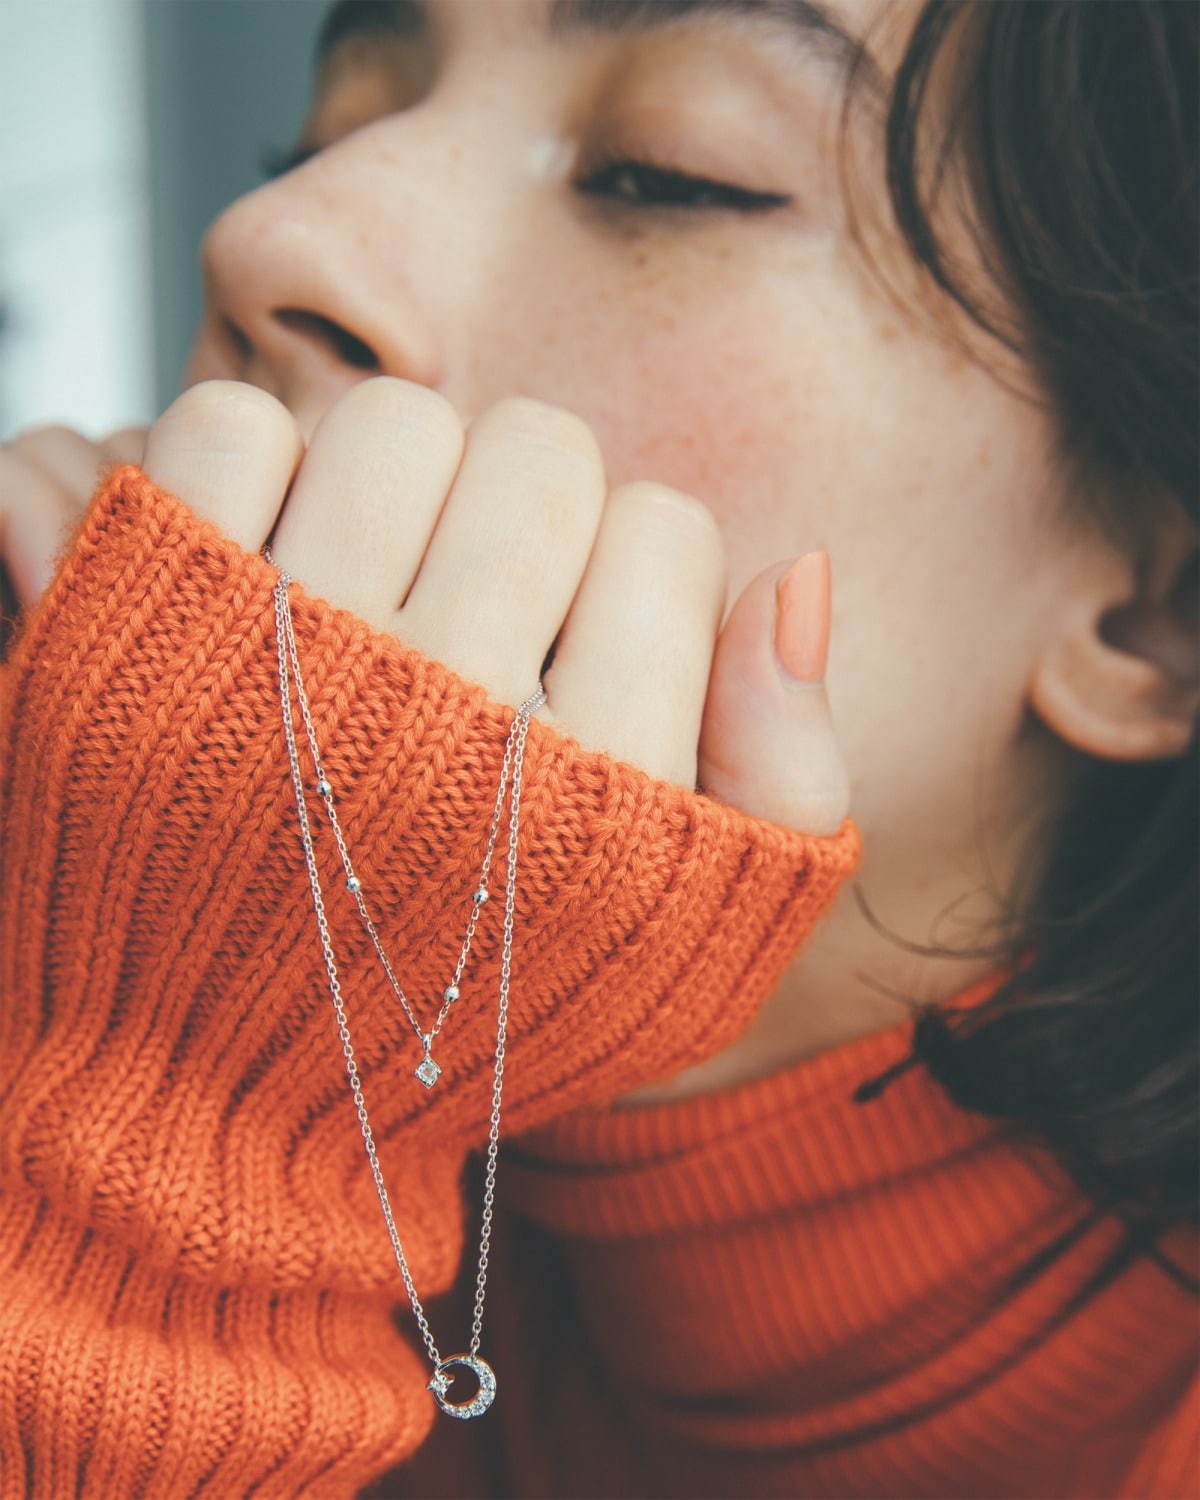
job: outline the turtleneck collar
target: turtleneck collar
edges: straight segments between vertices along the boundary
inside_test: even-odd
[[[718,1091],[650,1105],[594,1107],[573,1112],[508,1144],[506,1175],[509,1201],[537,1183],[538,1219],[550,1213],[555,1230],[587,1236],[649,1232],[724,1222],[787,1205],[815,1204],[976,1149],[1003,1129],[1003,1123],[961,1109],[917,1067],[901,1072],[873,1098],[855,1100],[858,1087],[903,1062],[910,1049],[913,1021],[907,1018],[890,1027],[840,1044],[759,1079]],[[984,1003],[1013,971],[1008,965],[971,984],[946,1003],[946,1009],[962,1010]]]

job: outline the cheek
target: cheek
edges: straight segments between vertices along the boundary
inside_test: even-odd
[[[1026,548],[1035,473],[1044,467],[1039,425],[964,362],[906,331],[880,307],[872,307],[827,247],[796,257],[783,268],[717,247],[673,256],[630,247],[620,275],[592,265],[557,290],[542,277],[534,306],[517,294],[502,299],[509,312],[489,342],[506,381],[580,412],[598,434],[611,484],[642,477],[672,484],[704,500],[722,525],[730,561],[730,599],[763,567],[813,547],[827,546],[850,582],[859,577],[867,600],[892,586],[899,558],[912,570],[968,572],[979,563],[981,534],[991,538],[983,553]],[[579,268],[579,256],[561,255],[545,263]]]
[[[475,373],[497,395],[513,387],[571,407],[593,426],[605,455],[610,485],[640,477],[672,484],[705,500],[721,523],[730,557],[730,598],[763,567],[810,548],[828,547],[847,593],[865,616],[879,616],[886,601],[938,598],[944,613],[969,613],[969,600],[1029,580],[1030,556],[1047,509],[1048,429],[1040,412],[1005,392],[967,360],[909,329],[866,295],[830,245],[789,257],[786,267],[717,245],[673,257],[627,246],[619,273],[573,253],[547,256],[540,264],[535,293],[515,280],[493,282],[492,308],[500,310]],[[569,266],[569,283],[546,278],[543,266]]]
[[[560,290],[542,280],[534,310],[518,296],[505,299],[508,310],[492,341],[507,379],[522,378],[522,389],[575,409],[593,426],[605,457],[610,486],[632,479],[655,479],[703,499],[721,523],[730,560],[731,600],[753,573],[796,550],[825,543],[813,533],[826,524],[831,477],[845,445],[844,396],[829,377],[829,350],[837,347],[832,318],[789,286],[783,310],[778,286],[757,275],[745,254],[720,247],[673,257],[628,247],[620,274],[588,274],[570,254],[548,258],[580,273]]]
[[[515,345],[516,324],[496,348],[518,351],[530,377],[522,388],[577,409],[597,432],[613,484],[632,478],[660,479],[696,495],[712,508],[723,529],[730,566],[729,604],[765,566],[816,547],[828,547],[833,560],[835,613],[829,660],[830,693],[863,828],[918,846],[937,826],[970,826],[981,756],[1004,752],[1020,723],[1038,618],[1051,581],[1049,428],[1037,410],[1009,396],[983,372],[892,318],[833,264],[801,266],[790,276],[737,269],[714,252],[686,276],[645,267],[618,284],[595,278],[587,296],[548,297],[525,325],[549,336]]]

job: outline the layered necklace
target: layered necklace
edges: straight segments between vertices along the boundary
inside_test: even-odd
[[[281,570],[274,592],[280,691],[284,730],[311,893],[346,1072],[372,1175],[396,1262],[434,1372],[427,1384],[444,1412],[458,1418],[473,1418],[489,1408],[497,1391],[494,1369],[479,1355],[492,1223],[506,1042],[522,764],[529,718],[547,699],[543,685],[520,705],[507,739],[489,837],[460,955],[451,981],[443,988],[440,1009],[426,1030],[397,981],[372,920],[337,817],[333,787],[322,766],[300,669],[288,593],[291,575]],[[512,782],[504,927],[490,1121],[471,1337],[467,1353],[442,1356],[434,1339],[410,1271],[397,1230],[369,1120],[334,957],[314,855],[288,686],[289,659],[314,771],[315,789],[323,804],[345,869],[345,881],[390,983],[421,1046],[421,1058],[412,1072],[426,1091],[434,1089],[443,1071],[432,1055],[433,1044],[460,992],[460,981],[480,911],[489,898],[487,881],[511,763]],[[457,1404],[448,1398],[457,1368],[470,1369],[479,1384],[472,1399]],[[268,547],[262,553],[275,566]]]

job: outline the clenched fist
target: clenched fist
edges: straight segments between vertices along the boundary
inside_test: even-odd
[[[289,409],[258,387],[233,381],[205,380],[185,390],[148,431],[127,428],[95,443],[62,427],[31,430],[0,447],[0,549],[21,608],[29,609],[49,583],[62,542],[111,461],[132,462],[249,552],[270,541],[274,559],[308,590],[485,686],[498,701],[517,705],[543,680],[548,700],[538,715],[586,745],[674,783],[695,787],[754,815],[814,834],[834,834],[849,811],[848,778],[835,739],[823,682],[793,679],[775,653],[776,587],[793,560],[775,563],[751,580],[723,623],[728,573],[718,524],[702,501],[658,482],[634,481],[608,489],[599,442],[583,419],[566,409],[523,396],[505,397],[464,425],[446,398],[418,383],[382,375],[359,382],[326,410],[306,447]],[[791,629],[822,630],[802,613]]]

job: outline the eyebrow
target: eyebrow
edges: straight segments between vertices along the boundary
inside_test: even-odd
[[[792,39],[804,50],[832,59],[842,72],[861,71],[870,85],[877,88],[883,81],[879,65],[859,40],[841,24],[830,7],[816,0],[552,0],[547,14],[547,34],[552,41],[590,35],[621,35],[651,31],[690,17],[722,17],[760,21]],[[350,36],[379,35],[418,39],[429,30],[429,0],[337,0],[327,15],[317,38],[315,62],[318,69],[337,45]]]

